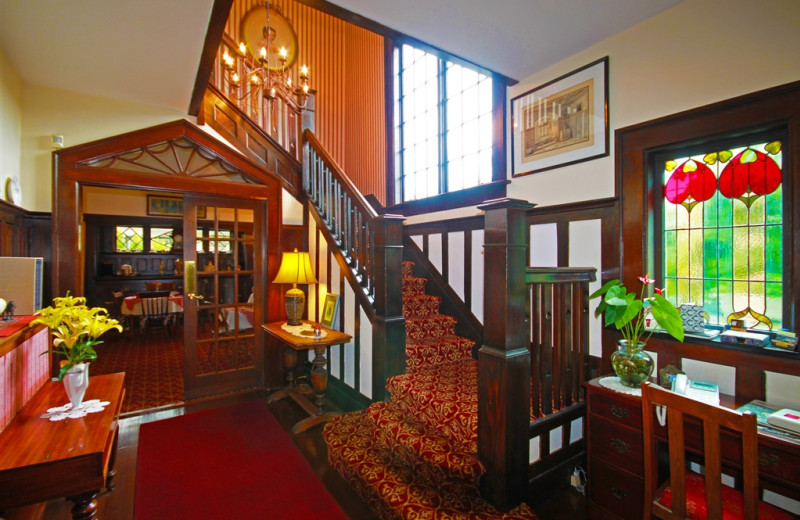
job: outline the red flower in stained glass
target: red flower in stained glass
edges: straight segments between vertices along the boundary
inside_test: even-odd
[[[696,201],[700,202],[705,201],[711,198],[716,190],[717,186],[717,181],[713,172],[704,164],[689,160],[680,165],[672,174],[665,185],[664,192],[665,198],[670,202],[674,204],[679,204],[684,202],[690,195]]]
[[[719,180],[719,188],[722,195],[728,198],[738,198],[746,194],[749,189],[754,195],[766,195],[776,190],[781,182],[781,171],[773,159],[761,152],[748,148],[734,157],[721,173]]]

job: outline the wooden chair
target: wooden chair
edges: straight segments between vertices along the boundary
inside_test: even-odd
[[[726,518],[763,519],[792,519],[792,515],[759,500],[758,475],[758,447],[756,417],[753,413],[740,413],[730,409],[706,404],[648,383],[642,383],[642,394],[645,484],[644,497],[644,518],[648,520],[653,516],[664,519],[721,519],[725,510]],[[741,460],[742,492],[721,483],[720,427],[741,433]],[[691,416],[701,421],[703,428],[703,452],[705,476],[686,469],[686,451],[684,435],[684,416]],[[658,450],[655,435],[655,410],[658,405],[666,406],[669,453],[669,479],[659,486]]]
[[[142,333],[146,332],[150,328],[156,326],[162,326],[169,332],[171,331],[174,318],[169,311],[169,291],[157,291],[153,292],[138,293],[141,301],[142,315],[140,322]]]

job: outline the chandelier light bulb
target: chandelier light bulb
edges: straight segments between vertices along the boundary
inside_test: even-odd
[[[240,42],[239,47],[239,51],[243,56],[246,55],[246,47],[244,42]]]
[[[308,76],[308,67],[305,65],[304,64],[301,68],[301,76],[307,78]]]
[[[240,78],[239,77],[238,73],[233,73],[231,77],[231,81],[234,83],[238,83]]]
[[[288,52],[286,48],[282,46],[279,50],[280,57],[284,60],[286,60],[288,56]]]
[[[265,47],[261,47],[260,54],[260,56],[262,60],[266,60],[267,55],[267,51]]]

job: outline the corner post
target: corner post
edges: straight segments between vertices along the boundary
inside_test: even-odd
[[[506,198],[490,201],[478,208],[485,212],[484,241],[484,342],[478,352],[478,456],[487,469],[480,486],[483,496],[499,508],[507,510],[525,500],[528,484],[529,454],[530,376],[529,327],[525,325],[529,320],[527,289],[525,281],[525,269],[527,265],[527,237],[526,214],[533,205],[524,201]]]

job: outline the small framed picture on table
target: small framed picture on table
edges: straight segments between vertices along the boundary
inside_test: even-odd
[[[339,295],[328,293],[326,295],[322,311],[320,323],[325,327],[332,329],[338,330],[339,322],[338,318],[339,316]]]

